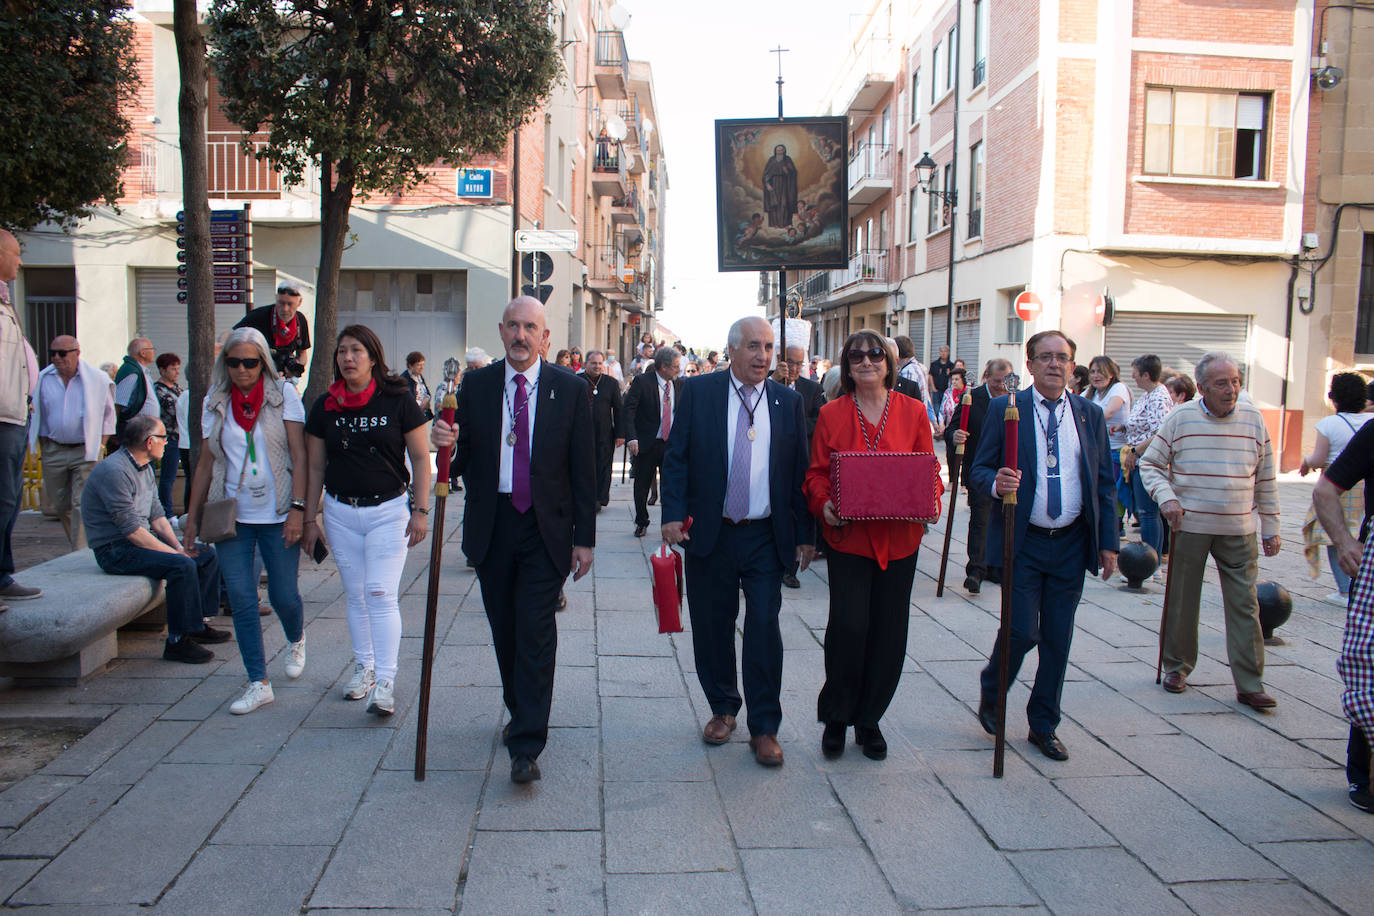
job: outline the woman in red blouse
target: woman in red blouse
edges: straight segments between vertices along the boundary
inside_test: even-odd
[[[933,452],[933,440],[928,416],[921,402],[894,392],[897,354],[887,341],[872,331],[860,331],[847,338],[840,357],[842,395],[822,408],[812,442],[812,461],[803,485],[811,512],[823,519],[822,531],[827,544],[830,602],[824,649],[826,679],[818,699],[818,718],[824,725],[821,750],[830,759],[843,753],[847,726],[854,725],[856,741],[871,760],[885,759],[887,746],[878,724],[896,691],[905,657],[911,589],[924,526],[920,523],[888,520],[844,521],[837,516],[831,499],[830,454],[837,451]]]

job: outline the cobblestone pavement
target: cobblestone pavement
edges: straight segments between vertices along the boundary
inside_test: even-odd
[[[693,670],[690,633],[658,636],[650,610],[646,556],[658,543],[633,539],[628,486],[618,485],[601,521],[593,575],[567,587],[549,745],[540,783],[513,787],[498,736],[503,719],[498,674],[473,572],[464,566],[456,533],[462,495],[450,499],[426,781],[411,778],[427,549],[412,550],[403,581],[405,632],[396,716],[380,720],[339,696],[351,660],[343,602],[332,562],[302,570],[310,659],[301,680],[285,679],[281,626],[264,619],[276,702],[244,718],[227,714],[245,679],[232,642],[207,667],[163,663],[157,637],[121,635],[121,656],[109,671],[74,689],[15,689],[0,680],[0,717],[84,717],[101,724],[42,770],[0,794],[0,902],[66,913],[295,913],[300,912],[817,913],[1010,908],[1048,913],[1370,913],[1374,878],[1374,818],[1348,806],[1343,772],[1345,731],[1335,667],[1344,610],[1321,600],[1333,583],[1307,579],[1298,533],[1311,482],[1283,481],[1285,551],[1261,570],[1293,591],[1295,612],[1268,656],[1266,684],[1280,704],[1270,715],[1239,707],[1228,675],[1215,574],[1205,590],[1201,661],[1187,694],[1171,696],[1153,684],[1160,588],[1135,595],[1095,580],[1085,589],[1063,702],[1069,762],[1051,763],[1026,744],[1023,712],[1034,654],[1010,696],[1006,779],[993,780],[991,742],[976,724],[977,672],[995,635],[999,589],[968,597],[956,562],[945,598],[933,598],[942,527],[932,528],[919,563],[904,680],[883,725],[891,748],[885,763],[870,762],[851,744],[840,761],[823,759],[814,714],[828,604],[823,562],[783,597],[785,767],[768,771],[754,764],[742,733],[724,747],[705,747],[698,734],[708,715]],[[962,517],[956,524],[954,559],[963,559]]]

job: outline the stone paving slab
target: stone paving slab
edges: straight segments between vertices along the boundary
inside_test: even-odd
[[[740,851],[745,876],[756,911],[761,914],[795,914],[798,901],[806,901],[813,912],[895,914],[901,911],[894,896],[866,851],[859,848],[836,849],[745,849]]]
[[[332,850],[329,845],[210,845],[200,852],[155,909],[155,913],[168,915],[194,913],[198,916],[235,916],[246,913],[265,916],[298,914]]]
[[[1017,868],[1055,914],[1094,916],[1114,912],[1165,914],[1182,916],[1190,911],[1170,890],[1121,848],[1069,849],[1013,853],[1010,858]]]
[[[668,873],[735,869],[738,862],[715,785],[708,782],[609,782],[604,785],[605,805],[605,860],[607,873]]]
[[[610,874],[606,876],[607,916],[718,916],[723,913],[742,913],[751,911],[751,904],[740,873],[736,871],[680,874]]]
[[[605,896],[601,871],[593,865],[600,857],[601,837],[600,831],[544,831],[494,832],[479,830],[474,840],[461,903],[463,911],[475,913],[556,913],[574,916],[598,916],[605,912]]]
[[[50,858],[56,856],[130,789],[128,785],[88,783],[72,787],[46,806],[19,829],[0,843],[0,856],[7,857],[41,856]]]

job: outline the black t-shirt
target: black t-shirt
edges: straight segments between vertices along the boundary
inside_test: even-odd
[[[1367,518],[1374,513],[1374,502],[1371,498],[1370,480],[1374,478],[1374,422],[1364,423],[1349,441],[1340,455],[1326,470],[1325,476],[1341,490],[1349,490],[1361,481],[1365,481],[1365,513]]]
[[[326,411],[324,405],[327,395],[317,399],[311,407],[305,426],[306,433],[324,440],[326,448],[325,488],[331,494],[341,497],[362,497],[393,493],[410,482],[405,465],[405,434],[423,425],[425,420],[413,397],[404,388],[396,393],[377,391],[365,406],[355,411]]]
[[[929,370],[934,382],[936,391],[942,393],[948,388],[950,371],[954,369],[954,362],[950,360],[941,360],[937,359],[931,363]]]
[[[275,305],[267,305],[252,310],[236,324],[235,328],[253,328],[263,334],[272,353],[277,371],[289,378],[299,376],[299,372],[287,372],[285,367],[288,360],[294,360],[301,351],[310,349],[311,341],[307,318],[298,311],[296,315],[297,331],[296,339],[287,345],[278,347],[275,342],[273,327]]]

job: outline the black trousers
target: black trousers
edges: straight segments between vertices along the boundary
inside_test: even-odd
[[[1367,738],[1358,726],[1351,723],[1348,742],[1346,772],[1348,784],[1368,792],[1370,787],[1371,748]]]
[[[992,499],[989,492],[974,487],[967,487],[969,518],[967,540],[968,561],[966,565],[966,576],[980,580],[986,578],[987,566],[986,559],[987,525]]]
[[[825,681],[817,701],[817,717],[820,722],[864,726],[876,726],[892,700],[900,680],[906,651],[911,594],[918,553],[890,562],[884,571],[874,559],[838,550],[832,546],[828,558],[830,605],[824,645]]]
[[[606,442],[597,441],[595,448],[598,499],[601,505],[608,504],[610,491],[615,452],[614,441]]]
[[[640,439],[638,455],[635,460],[634,494],[635,516],[635,525],[647,527],[650,523],[647,500],[651,488],[657,477],[657,473],[663,462],[665,444],[663,440],[657,438],[648,442]]]
[[[723,524],[713,552],[704,558],[687,552],[685,563],[686,586],[693,637],[694,654],[699,682],[713,714],[737,715],[742,705],[736,665],[735,636],[741,590],[745,600],[742,665],[743,701],[748,706],[748,727],[751,735],[776,734],[782,718],[780,699],[783,658],[783,648],[779,625],[782,568],[769,520],[738,526]]]
[[[564,577],[558,573],[540,535],[534,509],[522,514],[515,510],[508,495],[499,495],[492,538],[485,560],[478,567],[478,578],[501,675],[504,701],[511,715],[507,746],[511,756],[538,756],[546,744],[555,670],[557,641],[556,605]]]

